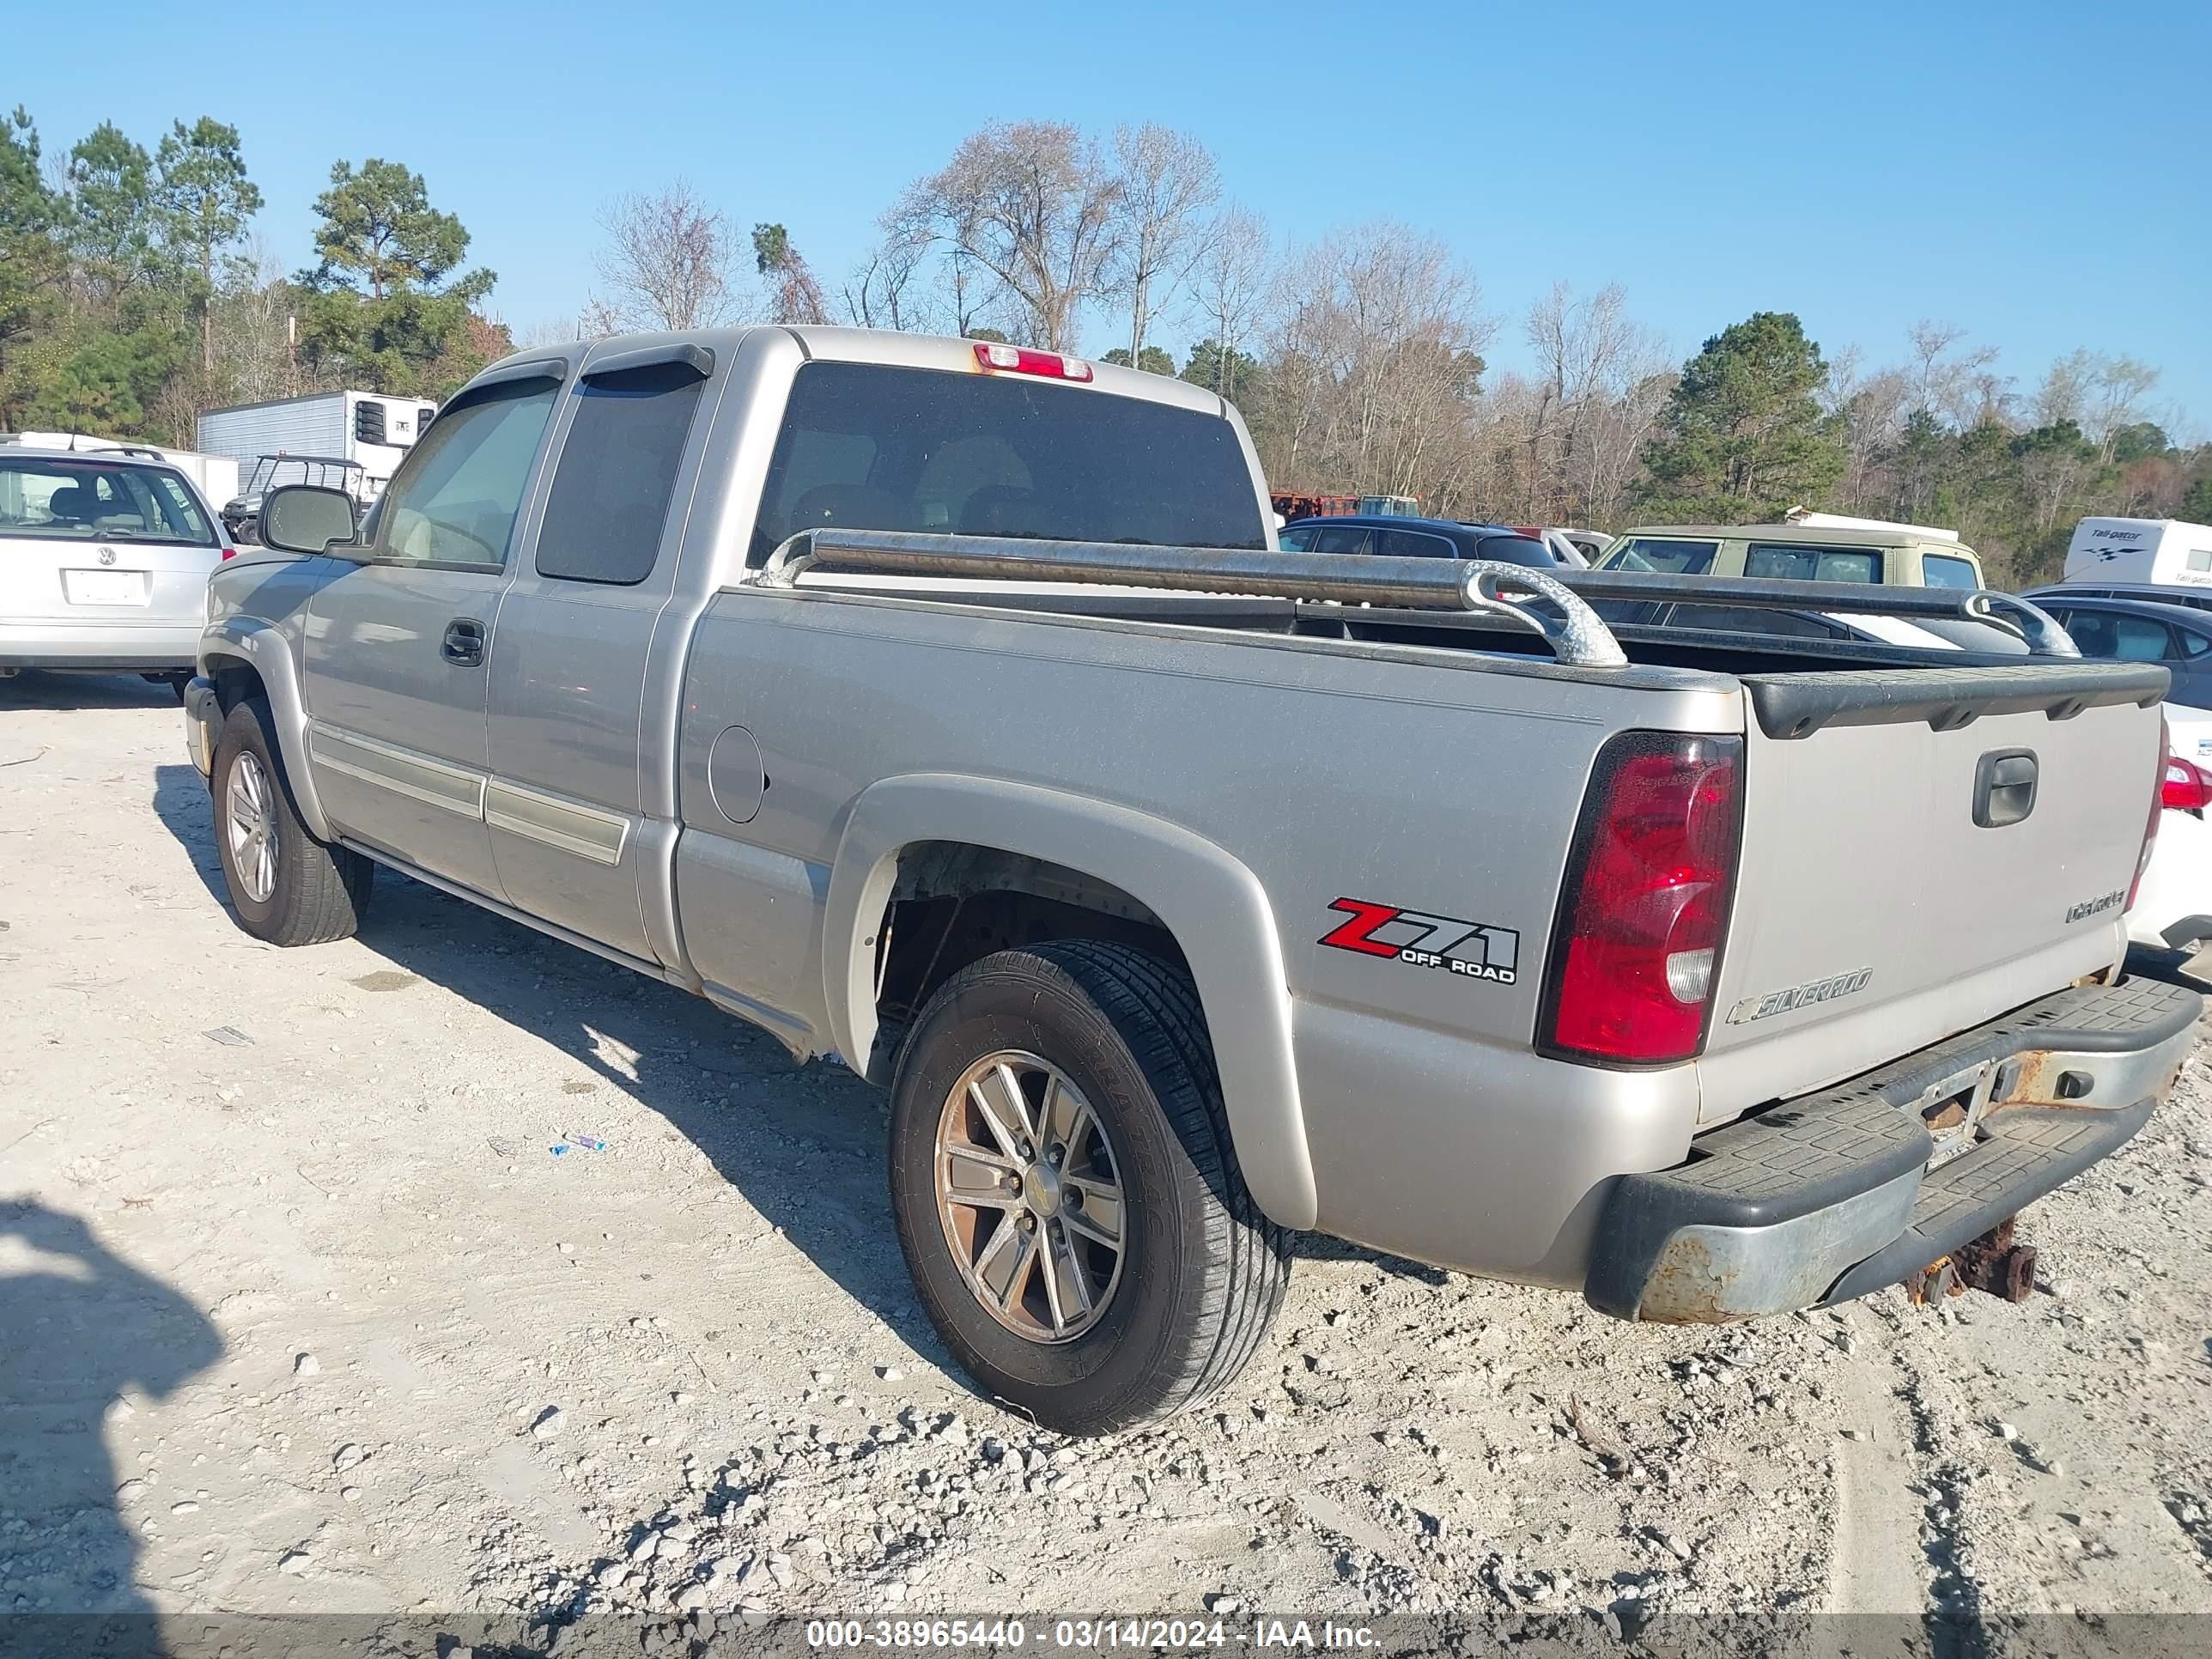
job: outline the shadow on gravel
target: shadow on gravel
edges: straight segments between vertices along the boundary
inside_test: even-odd
[[[97,674],[58,673],[29,670],[0,680],[0,712],[21,709],[73,710],[176,707],[177,696],[166,683],[149,683],[135,674]]]
[[[562,1052],[582,1070],[651,1109],[707,1156],[721,1176],[836,1284],[951,1377],[968,1384],[915,1299],[896,1239],[884,1174],[889,1097],[838,1066],[796,1066],[775,1039],[696,997],[381,868],[361,941],[404,970],[465,998]],[[154,810],[186,848],[216,900],[225,902],[205,784],[188,764],[157,768]],[[1442,1284],[1447,1274],[1317,1235],[1294,1235],[1294,1249],[1305,1259],[1362,1261],[1384,1272]],[[545,1103],[550,1129],[563,1135],[593,1133],[590,1096]],[[602,1056],[603,1038],[636,1054],[635,1080]]]
[[[704,1000],[382,868],[360,940],[399,969],[458,994],[565,1054],[581,1073],[647,1107],[707,1156],[719,1173],[845,1291],[951,1376],[963,1378],[914,1297],[892,1223],[884,1163],[889,1098],[842,1069],[820,1064],[798,1067],[776,1041]],[[189,764],[157,767],[152,807],[187,851],[216,902],[228,903],[215,850],[207,788]],[[595,1095],[555,1096],[542,1104],[549,1134],[605,1133],[592,1120]],[[635,1080],[603,1055],[607,1043],[635,1054]],[[747,1301],[741,1277],[727,1284],[732,1304]]]
[[[0,1607],[0,1651],[7,1651],[10,1619],[27,1613],[148,1615],[153,1612],[133,1583],[136,1544],[119,1512],[118,1472],[105,1437],[107,1414],[127,1390],[162,1398],[221,1358],[224,1347],[216,1328],[179,1292],[113,1255],[81,1218],[31,1201],[0,1203],[0,1503],[9,1516],[0,1548],[14,1591]],[[147,1503],[180,1496],[155,1488],[142,1493]]]

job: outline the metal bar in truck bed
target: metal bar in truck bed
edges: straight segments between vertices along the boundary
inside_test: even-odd
[[[1992,591],[1601,570],[1562,570],[1558,580],[1585,599],[1656,602],[1691,601],[1719,606],[1962,620],[1997,628],[2025,640],[2033,655],[2079,657],[2079,649],[2050,615],[2018,596]]]
[[[1964,620],[1997,629],[2024,640],[2035,656],[2078,658],[2079,651],[2054,618],[2018,597],[1989,591],[1522,567],[1493,562],[1181,547],[824,528],[799,533],[779,548],[757,580],[766,586],[789,586],[807,569],[957,579],[1100,583],[1488,614],[1504,617],[1542,634],[1562,662],[1578,666],[1621,666],[1627,658],[1587,600],[1694,601],[1714,605]],[[1547,600],[1559,617],[1532,606],[1530,599]]]
[[[1102,584],[1478,613],[1500,617],[1542,635],[1561,663],[1577,667],[1625,667],[1627,657],[1601,618],[1551,572],[1494,562],[1212,549],[827,528],[799,533],[781,546],[756,580],[763,586],[789,586],[808,570],[838,571],[919,577]],[[1549,600],[1558,615],[1534,608],[1529,599]]]

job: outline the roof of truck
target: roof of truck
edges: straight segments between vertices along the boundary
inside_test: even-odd
[[[588,374],[590,361],[647,348],[684,343],[716,353],[735,353],[750,333],[766,331],[788,335],[810,361],[836,361],[980,374],[976,340],[902,331],[826,325],[765,325],[635,334],[522,349],[488,367],[478,377],[513,363],[560,361]],[[1091,372],[1089,381],[1046,380],[1079,391],[1087,388],[1217,415],[1226,414],[1229,405],[1217,392],[1178,379],[1084,359]]]
[[[1892,547],[1923,546],[1940,551],[1972,554],[1972,550],[1954,540],[1905,529],[1878,529],[1810,526],[1786,522],[1729,526],[1701,525],[1653,525],[1633,526],[1623,532],[1616,541],[1641,537],[1696,539],[1770,539],[1796,544],[1858,547],[1875,546]]]

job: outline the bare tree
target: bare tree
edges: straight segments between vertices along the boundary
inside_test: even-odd
[[[1995,347],[1978,347],[1954,356],[1952,349],[1966,338],[1967,331],[1958,325],[1923,319],[1906,333],[1911,350],[1908,396],[1911,408],[1948,417],[1954,425],[1962,428],[1973,425],[1979,406],[1986,403],[1985,372],[1999,354]]]
[[[1861,349],[1854,345],[1839,350],[1830,362],[1827,378],[1819,393],[1823,407],[1843,439],[1846,459],[1845,473],[1837,487],[1838,502],[1849,512],[1870,511],[1891,492],[1879,481],[1883,459],[1898,441],[1912,391],[1909,373],[1899,368],[1863,372]]]
[[[925,326],[918,310],[917,283],[931,254],[931,238],[896,223],[896,216],[885,216],[883,238],[864,258],[842,289],[842,301],[848,321],[858,326],[905,331]]]
[[[1234,400],[1236,365],[1262,324],[1273,280],[1274,250],[1265,222],[1258,215],[1232,204],[1216,219],[1206,238],[1204,248],[1193,275],[1194,298],[1218,347],[1216,393]]]
[[[209,310],[215,371],[210,389],[224,402],[258,402],[291,395],[301,390],[293,354],[291,329],[296,296],[280,264],[260,237],[255,236],[242,256],[234,258]]]
[[[1272,476],[1314,483],[1455,501],[1456,464],[1469,438],[1486,346],[1495,326],[1480,314],[1475,282],[1438,240],[1383,222],[1335,235],[1299,258],[1286,273],[1274,354],[1279,418],[1270,436]]]
[[[989,125],[963,142],[945,169],[915,183],[894,214],[897,222],[933,238],[957,261],[964,258],[991,279],[994,295],[1010,302],[1017,332],[1029,343],[1055,350],[1073,350],[1079,310],[1102,292],[1105,271],[1115,253],[1121,185],[1093,143],[1068,124],[1030,121]]]
[[[2086,423],[2087,434],[2099,445],[2100,462],[2110,463],[2121,430],[2138,419],[2142,400],[2160,378],[2158,370],[2124,355],[2096,359]]]
[[[1625,291],[1616,283],[1578,301],[1569,284],[1559,283],[1530,308],[1524,333],[1537,358],[1540,374],[1523,425],[1521,510],[1530,520],[1584,521],[1598,515],[1593,497],[1602,498],[1607,510],[1617,504],[1656,410],[1638,402],[1632,410],[1620,407],[1633,390],[1650,382],[1667,368],[1654,335],[1626,315]]]
[[[596,258],[597,270],[611,296],[593,302],[587,325],[597,333],[599,324],[614,323],[616,331],[631,329],[687,329],[714,325],[730,319],[735,312],[729,227],[724,216],[707,205],[681,179],[655,195],[623,195],[608,204],[599,220],[608,242]]]
[[[1219,198],[1218,173],[1211,154],[1195,139],[1158,125],[1118,128],[1114,144],[1118,171],[1116,198],[1116,252],[1108,275],[1113,289],[1127,299],[1130,310],[1129,361],[1139,362],[1154,316],[1167,307],[1203,252],[1212,225],[1206,216]]]
[[[2051,363],[2030,406],[2037,427],[2051,427],[2070,420],[2078,425],[2086,416],[2090,385],[2095,372],[2094,362],[2085,349],[2079,349]]]

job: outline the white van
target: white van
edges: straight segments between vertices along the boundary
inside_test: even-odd
[[[2069,546],[2063,580],[2069,581],[2212,586],[2212,527],[2182,521],[2090,516],[2080,521]]]

